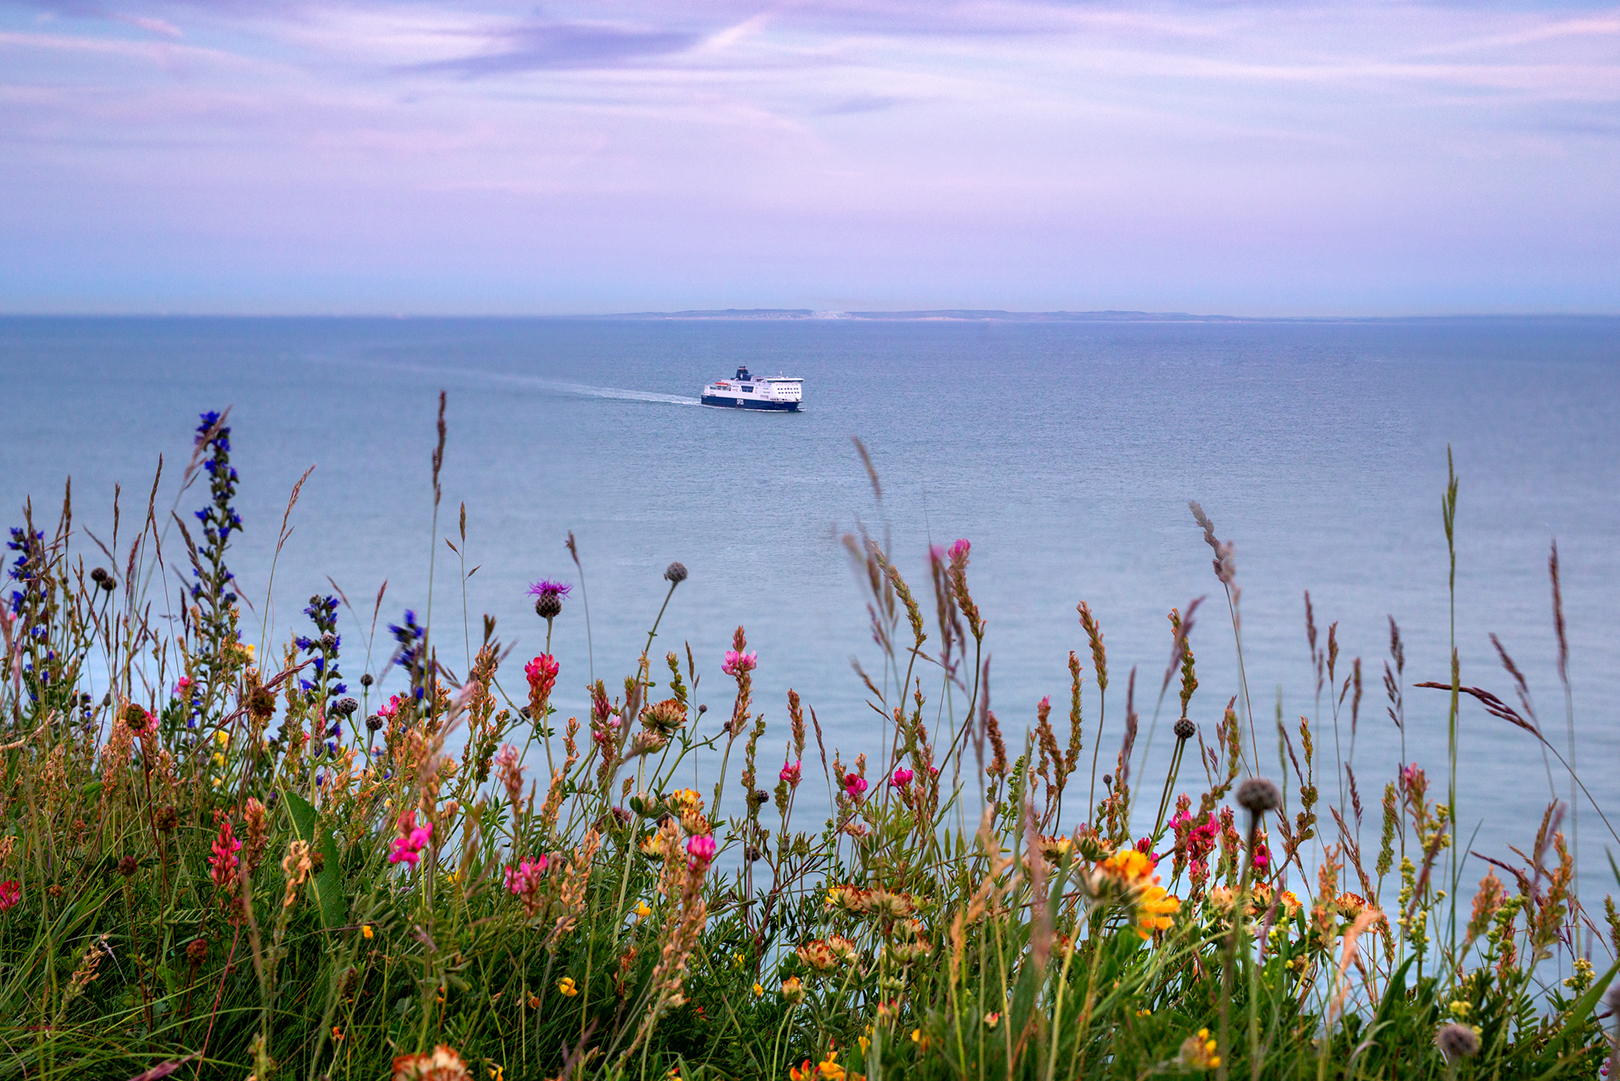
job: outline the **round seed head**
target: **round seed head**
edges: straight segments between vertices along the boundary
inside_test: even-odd
[[[1457,1023],[1448,1023],[1440,1028],[1435,1037],[1435,1044],[1449,1063],[1453,1063],[1476,1054],[1480,1048],[1480,1040],[1478,1035],[1471,1027]]]
[[[208,948],[206,940],[199,937],[190,942],[185,951],[188,958],[193,964],[198,964],[205,960],[208,954]]]
[[[1196,733],[1196,725],[1189,719],[1184,717],[1177,720],[1173,728],[1174,734],[1178,740],[1184,741],[1191,738]]]
[[[1277,809],[1280,805],[1280,797],[1276,786],[1268,780],[1256,777],[1245,781],[1238,789],[1236,797],[1238,803],[1252,814],[1258,816]]]
[[[384,725],[384,720],[382,715],[373,713],[366,720],[366,728],[372,732],[378,732]]]
[[[176,808],[172,806],[164,806],[154,814],[154,824],[157,829],[163,832],[171,832],[178,827],[178,813]]]
[[[539,595],[535,603],[535,612],[539,617],[549,620],[553,619],[561,613],[562,603],[560,595],[547,592]]]
[[[345,697],[341,699],[332,707],[334,712],[345,717],[349,716],[356,712],[359,707],[358,701],[351,697]]]
[[[116,579],[109,573],[104,576],[100,581],[100,585],[103,590],[110,592],[116,588]]]
[[[138,861],[136,857],[132,855],[127,855],[120,858],[117,867],[118,873],[122,876],[127,878],[133,876],[138,869]]]
[[[684,564],[678,561],[674,561],[669,564],[664,573],[664,578],[674,584],[678,584],[688,578],[688,572]]]
[[[368,688],[374,684],[374,678],[370,673],[366,673],[361,676],[360,681],[362,687]]]
[[[90,576],[92,580],[98,584],[107,577],[107,571],[103,568],[98,566],[92,570]]]

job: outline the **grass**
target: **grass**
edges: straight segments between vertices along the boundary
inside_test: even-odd
[[[1556,803],[1518,862],[1492,865],[1464,903],[1466,848],[1454,838],[1456,740],[1438,785],[1414,764],[1383,785],[1377,852],[1360,848],[1361,795],[1348,773],[1353,807],[1320,805],[1318,785],[1345,781],[1335,704],[1332,765],[1305,719],[1262,753],[1246,696],[1208,730],[1194,723],[1193,613],[1172,613],[1172,654],[1158,700],[1177,687],[1176,747],[1167,777],[1136,777],[1136,672],[1109,733],[1107,654],[1098,617],[1080,603],[1091,668],[1071,654],[1067,728],[1045,700],[1033,722],[1010,727],[991,710],[984,621],[970,591],[968,542],[929,553],[929,615],[883,545],[864,533],[847,537],[885,664],[865,681],[883,733],[851,761],[828,747],[812,707],[790,692],[783,727],[752,694],[754,656],[740,627],[719,671],[736,688],[729,717],[706,716],[690,702],[705,668],[691,653],[642,654],[619,685],[594,680],[588,717],[561,719],[550,701],[561,672],[548,654],[521,663],[485,630],[442,652],[432,623],[405,612],[386,668],[351,681],[336,597],[312,597],[306,630],[287,642],[246,644],[229,543],[239,528],[226,417],[204,414],[178,497],[203,504],[188,521],[149,502],[133,531],[116,524],[106,544],[74,526],[70,499],[48,533],[29,509],[12,535],[0,700],[0,1074],[32,1078],[576,1078],[1138,1078],[1199,1073],[1236,1078],[1596,1078],[1610,1047],[1603,1027],[1620,926],[1612,898],[1599,918],[1581,907]],[[1528,712],[1463,681],[1452,666],[1450,718],[1474,701],[1536,738],[1607,827],[1600,809]],[[1361,662],[1340,679],[1335,637],[1319,655],[1311,624],[1312,656],[1334,702],[1361,701]],[[1232,549],[1195,507],[1240,635]],[[1404,654],[1392,623],[1389,718],[1404,725]],[[800,788],[825,781],[831,816],[805,822]],[[549,634],[569,588],[542,582],[536,600]],[[720,766],[701,792],[684,784],[698,755]],[[1286,765],[1278,784],[1253,775],[1274,749]],[[665,606],[677,603],[686,568],[671,564]],[[1448,542],[1458,489],[1445,496]],[[1151,834],[1132,832],[1156,808]]]

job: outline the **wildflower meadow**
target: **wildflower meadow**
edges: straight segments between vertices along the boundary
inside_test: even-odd
[[[241,521],[227,415],[207,412],[197,426],[179,514],[127,507],[105,545],[75,526],[71,500],[44,519],[31,504],[9,536],[0,708],[0,1075],[23,1078],[435,1079],[615,1078],[766,1079],[1381,1078],[1598,1078],[1608,1071],[1620,922],[1613,898],[1579,897],[1562,821],[1577,810],[1620,841],[1563,756],[1584,807],[1554,800],[1517,860],[1484,866],[1456,838],[1455,726],[1462,711],[1483,709],[1557,756],[1533,715],[1459,673],[1410,673],[1394,622],[1378,714],[1401,726],[1410,688],[1448,698],[1453,757],[1359,779],[1353,810],[1320,799],[1340,767],[1321,750],[1377,690],[1310,626],[1311,659],[1335,706],[1327,719],[1259,720],[1243,696],[1212,705],[1199,700],[1192,611],[1171,613],[1166,682],[1176,750],[1164,777],[1135,774],[1139,705],[1157,690],[1110,666],[1099,614],[1075,597],[1089,651],[1068,655],[1067,696],[1015,720],[992,710],[987,623],[973,596],[970,540],[928,551],[921,575],[908,582],[897,555],[862,531],[847,537],[884,663],[865,688],[884,725],[861,747],[835,746],[815,715],[813,687],[768,704],[753,695],[758,657],[741,626],[723,658],[654,648],[660,619],[693,586],[679,561],[662,570],[663,602],[644,641],[624,644],[622,680],[590,682],[588,715],[559,716],[556,689],[586,682],[552,658],[551,637],[580,631],[563,613],[587,602],[576,575],[531,589],[546,651],[516,657],[486,619],[460,672],[462,621],[354,610],[321,592],[287,641],[250,641],[230,552]],[[1219,588],[1241,635],[1233,548],[1194,503]],[[387,627],[387,661],[369,671],[345,643],[367,620]],[[730,710],[697,708],[699,680],[723,681]],[[445,436],[442,400],[433,472],[436,532]],[[1444,493],[1448,542],[1459,490]],[[571,536],[558,560],[583,566]],[[1524,688],[1508,655],[1500,679]]]

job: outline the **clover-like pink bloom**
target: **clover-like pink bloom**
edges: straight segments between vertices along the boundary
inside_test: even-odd
[[[543,654],[536,657],[525,666],[525,673],[533,693],[543,700],[548,699],[560,670],[560,665],[551,654]]]
[[[851,772],[844,777],[844,787],[852,799],[856,799],[867,790],[868,786],[866,780],[855,773]]]
[[[750,671],[757,667],[757,652],[742,653],[736,650],[728,650],[725,655],[725,659],[722,669],[723,673],[732,676],[737,676],[745,672]]]
[[[699,869],[707,866],[714,858],[716,851],[716,843],[711,835],[699,835],[689,838],[686,847],[689,857],[689,867],[693,869]]]
[[[796,788],[799,784],[801,779],[802,759],[789,764],[785,762],[779,774],[779,779],[786,782],[792,787]]]
[[[408,862],[413,868],[417,865],[421,853],[429,844],[432,834],[432,822],[426,822],[420,825],[416,824],[416,812],[411,809],[400,816],[397,828],[398,835],[392,843],[392,850],[389,857],[391,863]]]
[[[541,855],[537,860],[524,859],[517,866],[509,866],[506,870],[506,883],[509,890],[513,895],[520,895],[537,890],[549,863],[548,857]]]
[[[232,823],[228,819],[221,822],[218,836],[211,845],[212,854],[208,860],[211,875],[216,887],[225,888],[235,880],[239,860],[236,854],[242,847],[241,841],[235,838]]]
[[[17,879],[0,882],[0,912],[6,911],[17,905],[21,899],[20,883]]]
[[[958,539],[950,546],[948,554],[950,558],[953,562],[964,561],[967,559],[971,548],[971,543],[966,539]]]
[[[899,789],[906,787],[913,780],[914,774],[912,771],[902,768],[897,768],[889,780],[889,787]]]

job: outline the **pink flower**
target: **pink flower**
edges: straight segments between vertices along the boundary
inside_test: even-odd
[[[725,659],[722,670],[725,675],[738,676],[745,672],[753,670],[757,665],[757,652],[742,653],[736,650],[728,650],[725,655]]]
[[[513,895],[520,895],[532,892],[538,889],[542,877],[548,866],[549,860],[544,854],[536,860],[522,860],[516,867],[510,866],[506,869],[506,883],[509,890]]]
[[[18,904],[21,899],[20,882],[16,880],[0,881],[0,912],[6,911]]]
[[[948,553],[952,562],[966,562],[971,548],[970,542],[966,539],[958,539],[951,545]]]
[[[550,596],[559,597],[566,597],[571,591],[571,585],[550,580],[542,580],[531,584],[528,590],[529,594],[538,597]]]
[[[408,862],[414,869],[422,853],[432,838],[432,822],[416,825],[416,813],[413,809],[401,815],[398,821],[396,838],[392,843],[392,850],[389,857],[391,863]]]
[[[779,774],[779,779],[786,782],[792,787],[796,788],[800,784],[802,760],[794,762],[790,765],[785,762]]]
[[[391,697],[386,705],[379,707],[378,712],[379,715],[389,719],[394,719],[400,707],[403,703],[400,695],[396,694]]]
[[[139,737],[156,732],[158,721],[156,716],[142,707],[132,704],[126,719],[132,735]]]
[[[227,888],[235,882],[239,860],[235,853],[243,847],[241,841],[235,838],[232,823],[228,819],[221,821],[218,835],[211,846],[212,854],[207,861],[211,869],[211,875],[217,888]]]
[[[853,772],[846,775],[844,779],[844,787],[852,799],[856,799],[867,790],[868,785],[865,779]]]
[[[903,768],[897,768],[889,780],[889,787],[898,789],[906,787],[912,780],[914,776],[913,772]]]
[[[690,858],[689,867],[694,870],[706,867],[714,858],[716,851],[716,843],[711,835],[699,835],[689,838],[686,848]]]
[[[176,684],[176,695],[183,698],[189,696],[195,686],[195,682],[190,676],[182,676]]]
[[[525,674],[533,691],[543,697],[549,697],[561,667],[552,655],[543,654],[536,657],[525,666]]]

